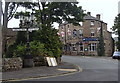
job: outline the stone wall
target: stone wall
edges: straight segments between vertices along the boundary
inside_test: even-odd
[[[21,58],[3,58],[2,61],[2,71],[9,71],[18,70],[22,68],[23,64],[23,62]]]

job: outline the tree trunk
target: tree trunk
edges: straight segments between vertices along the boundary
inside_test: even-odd
[[[3,16],[3,22],[2,35],[3,39],[2,40],[2,48],[3,46],[2,51],[4,54],[6,51],[6,42],[7,44],[6,36],[7,32],[6,31],[8,23],[8,16],[7,18],[8,12],[8,7],[10,2],[5,2],[5,8]]]

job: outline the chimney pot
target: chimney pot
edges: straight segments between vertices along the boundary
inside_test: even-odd
[[[100,14],[98,14],[97,13],[96,18],[100,20]]]
[[[87,12],[87,15],[91,15],[91,12]]]

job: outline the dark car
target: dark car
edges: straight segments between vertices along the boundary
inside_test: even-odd
[[[119,51],[115,51],[112,57],[114,59],[120,59],[120,52]]]

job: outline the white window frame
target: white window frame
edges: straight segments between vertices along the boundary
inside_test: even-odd
[[[72,51],[77,51],[76,44],[72,44]]]
[[[82,43],[80,43],[79,46],[79,50],[80,52],[84,52],[84,44]],[[83,49],[83,50],[81,50],[81,46]]]
[[[90,25],[93,26],[95,25],[93,20],[92,22],[91,20]]]
[[[91,37],[94,37],[95,35],[95,30],[91,30]],[[94,35],[93,36],[93,34],[94,34]]]
[[[79,36],[82,37],[83,37],[83,29],[79,29]]]
[[[92,43],[90,44],[89,45],[89,51],[94,52],[97,50],[97,44],[96,43]],[[94,51],[93,49],[94,47]]]

